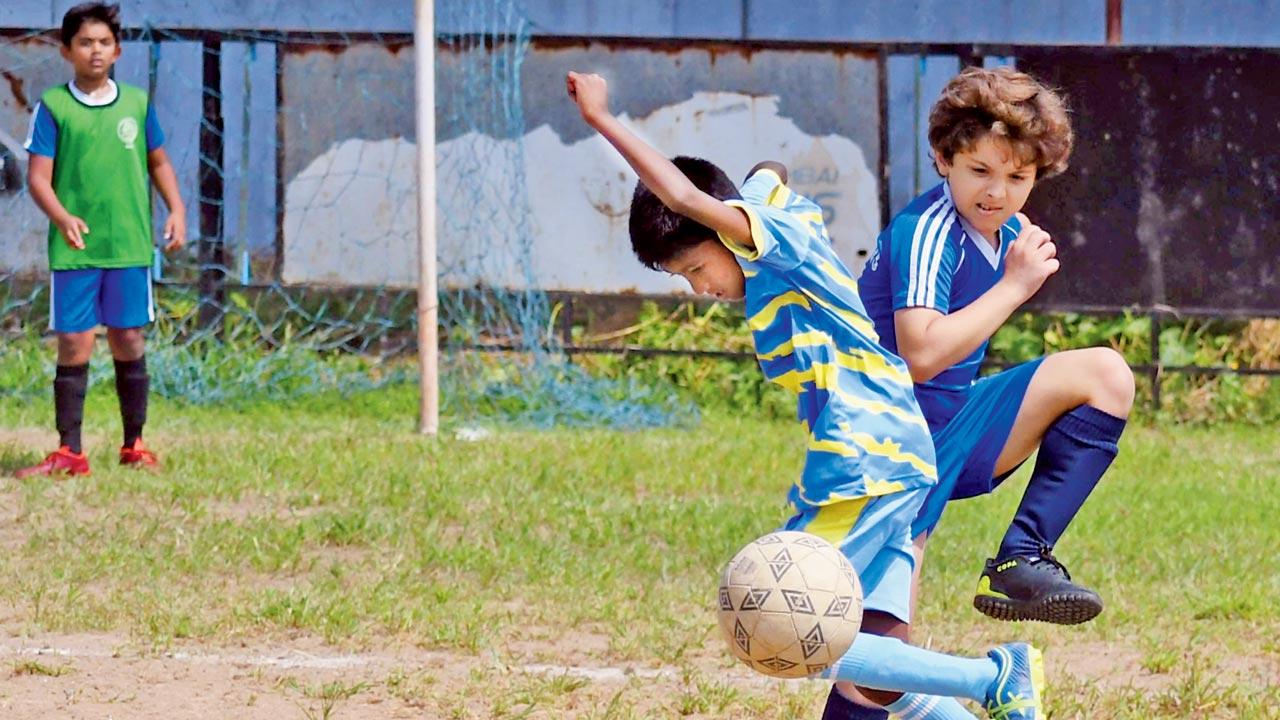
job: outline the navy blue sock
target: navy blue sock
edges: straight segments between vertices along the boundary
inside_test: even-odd
[[[1042,440],[1031,479],[1011,524],[1001,544],[997,560],[1001,561],[1014,556],[1036,556],[1042,547],[1054,547],[1118,453],[1117,443],[1128,421],[1087,405],[1081,405],[1060,417],[1048,428]]]
[[[871,708],[858,705],[844,696],[833,684],[821,720],[889,720],[889,711],[879,708]]]
[[[55,405],[55,425],[59,434],[60,444],[67,447],[74,453],[81,453],[81,430],[88,379],[89,364],[71,366],[57,365],[53,384]]]

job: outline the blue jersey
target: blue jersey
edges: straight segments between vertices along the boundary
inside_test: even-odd
[[[1020,231],[1020,221],[1012,217],[999,231],[999,248],[995,248],[959,215],[945,181],[913,200],[878,237],[876,249],[858,283],[859,291],[884,347],[898,353],[893,313],[903,308],[926,307],[947,314],[964,308],[992,288],[1003,275],[1003,264],[1008,248]],[[916,395],[926,418],[935,431],[947,423],[963,403],[987,350],[988,337],[967,357],[948,368],[930,380],[916,385]]]
[[[741,247],[721,235],[721,239],[737,256],[746,278],[746,312],[760,366],[768,379],[796,393],[798,417],[810,430],[802,477],[792,487],[788,498],[799,511],[854,498],[882,495],[935,484],[937,477],[932,440],[913,393],[910,377],[904,361],[882,348],[859,300],[852,275],[831,248],[819,206],[785,187],[776,173],[766,170],[755,173],[741,189],[743,200],[726,202],[743,210],[749,218],[754,248]]]

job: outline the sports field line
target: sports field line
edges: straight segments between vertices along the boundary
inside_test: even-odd
[[[411,658],[365,654],[322,655],[296,650],[286,650],[276,654],[259,654],[173,651],[153,654],[126,654],[118,651],[48,645],[18,646],[0,644],[0,658],[51,657],[73,659],[122,660],[145,659],[171,660],[185,663],[264,667],[286,669],[334,670],[364,668],[403,663]],[[671,668],[635,668],[604,666],[599,667],[550,664],[513,664],[495,663],[494,667],[513,673],[566,676],[586,679],[595,682],[620,682],[632,679],[677,679],[681,672]],[[458,660],[457,656],[441,653],[415,652],[410,660],[420,662],[434,660]],[[483,659],[471,657],[475,662]]]

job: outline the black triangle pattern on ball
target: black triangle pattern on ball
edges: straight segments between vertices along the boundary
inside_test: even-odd
[[[781,537],[775,534],[769,534],[759,538],[755,544],[762,545],[778,544],[783,542]]]
[[[789,670],[797,666],[797,663],[785,659],[780,657],[774,657],[759,661],[759,664],[775,672],[781,672]]]
[[[739,608],[740,611],[757,610],[761,609],[772,591],[767,589],[751,589],[744,598]]]
[[[789,551],[784,548],[768,562],[775,581],[780,580],[794,565]]]
[[[827,644],[822,630],[822,626],[818,623],[801,641],[801,645],[805,659],[808,659]]]
[[[727,588],[723,587],[719,589],[719,609],[725,611],[732,611],[733,608],[729,592]]]
[[[750,636],[739,620],[735,620],[734,637],[735,642],[744,653],[750,655]]]
[[[806,592],[787,589],[783,589],[782,594],[787,603],[789,610],[794,613],[813,615],[815,611],[810,597]]]
[[[823,672],[829,668],[829,665],[819,664],[807,664],[806,668],[808,676],[813,676]]]
[[[845,617],[852,605],[853,598],[849,596],[835,596],[826,611],[823,613],[824,617]]]
[[[795,540],[794,544],[815,549],[819,549],[828,543],[820,538],[810,535],[806,535]]]

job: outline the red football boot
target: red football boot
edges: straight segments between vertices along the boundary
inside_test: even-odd
[[[58,450],[47,455],[43,461],[36,465],[18,470],[15,474],[16,478],[21,479],[33,476],[69,475],[67,476],[87,475],[91,472],[87,457],[84,453],[74,453],[66,446],[61,446]]]
[[[142,439],[138,438],[131,447],[122,447],[119,453],[120,465],[151,469],[158,467],[158,460],[154,453],[145,448]]]

